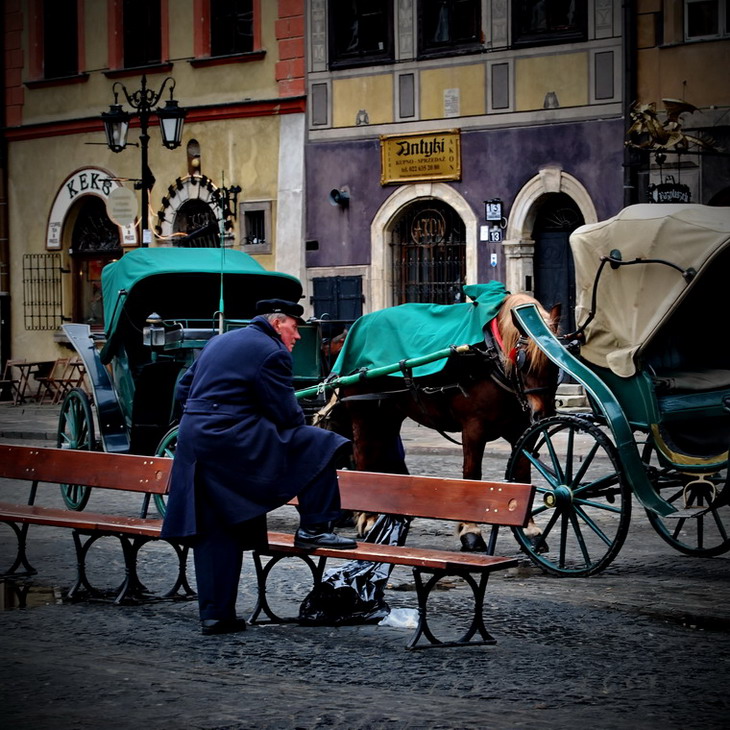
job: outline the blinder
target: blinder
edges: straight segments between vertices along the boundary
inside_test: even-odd
[[[526,349],[527,341],[525,337],[520,337],[517,342],[516,346],[509,352],[509,358],[517,369],[524,372],[528,367]]]

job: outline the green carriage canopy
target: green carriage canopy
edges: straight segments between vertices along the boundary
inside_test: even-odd
[[[364,315],[355,321],[345,340],[345,344],[333,367],[333,372],[339,375],[349,375],[363,368],[371,369],[426,355],[453,345],[474,345],[484,340],[483,327],[494,318],[507,295],[507,291],[502,283],[494,281],[483,284],[467,285],[462,289],[473,302],[448,305],[409,303],[380,310]],[[445,367],[446,359],[441,359],[414,368],[413,375],[419,377],[435,374]],[[400,371],[392,376],[404,377]]]
[[[693,204],[641,204],[628,207],[608,220],[580,227],[569,237],[576,271],[576,321],[579,325],[586,320],[591,310],[595,277],[603,257],[609,257],[612,251],[619,251],[623,262],[637,259],[663,259],[683,269],[691,268],[699,273],[689,284],[678,271],[668,266],[650,263],[612,268],[605,264],[597,287],[595,317],[585,329],[585,343],[581,347],[581,356],[591,363],[609,369],[619,376],[630,377],[637,371],[637,357],[694,287],[703,286],[703,274],[730,244],[730,209]]]
[[[107,342],[101,354],[102,362],[109,362],[122,342],[128,337],[139,339],[147,317],[154,311],[164,319],[208,321],[214,328],[219,308],[222,282],[225,315],[227,319],[251,319],[255,314],[255,304],[259,299],[278,298],[297,301],[302,297],[302,284],[295,276],[267,270],[248,254],[237,250],[214,248],[166,248],[142,248],[131,250],[118,260],[105,266],[102,271],[102,291]]]

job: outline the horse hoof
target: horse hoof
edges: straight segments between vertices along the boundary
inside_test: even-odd
[[[541,535],[538,535],[531,538],[530,543],[533,552],[537,554],[543,554],[548,552],[549,550],[547,543],[543,540]]]
[[[486,552],[487,548],[485,541],[479,533],[468,532],[463,534],[460,537],[461,545],[461,552]]]

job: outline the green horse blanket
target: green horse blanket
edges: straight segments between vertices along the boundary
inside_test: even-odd
[[[346,338],[344,346],[332,368],[336,375],[350,375],[364,368],[368,369],[390,365],[406,359],[423,356],[451,346],[473,345],[483,341],[483,329],[496,315],[508,293],[501,282],[492,281],[487,283],[464,286],[464,292],[473,302],[446,305],[410,303],[388,308],[364,315],[355,321]],[[414,368],[413,377],[420,377],[435,374],[444,368],[446,357]],[[402,372],[395,372],[395,377],[403,377]]]

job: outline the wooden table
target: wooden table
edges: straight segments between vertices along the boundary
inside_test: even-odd
[[[15,363],[14,366],[19,372],[19,378],[14,403],[16,405],[25,402],[29,396],[26,395],[30,384],[31,375],[35,378],[48,376],[53,368],[55,361],[28,361]],[[37,392],[32,396],[37,398]]]

